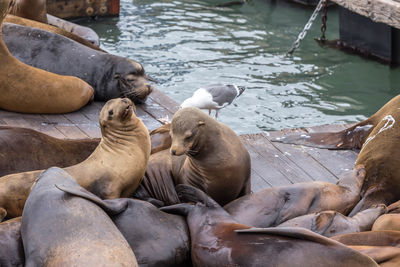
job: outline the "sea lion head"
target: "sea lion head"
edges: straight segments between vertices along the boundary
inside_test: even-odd
[[[153,91],[153,87],[150,83],[142,65],[134,60],[128,59],[124,59],[117,64],[114,73],[114,81],[117,87],[120,94],[119,97],[125,97],[131,99],[135,103],[142,103],[146,100],[148,95]]]
[[[174,116],[172,120],[171,129],[170,133],[172,140],[170,151],[172,155],[180,156],[181,155],[186,154],[189,156],[194,156],[199,153],[200,148],[201,144],[201,138],[204,134],[205,129],[205,125],[212,119],[198,108],[187,107],[189,108],[183,108],[177,111]]]
[[[127,98],[119,98],[115,99],[110,99],[103,107],[100,113],[99,120],[101,128],[102,133],[104,136],[105,131],[110,128],[115,129],[124,129],[127,131],[132,122],[132,120],[135,116],[134,113],[136,109],[135,106],[131,100]]]

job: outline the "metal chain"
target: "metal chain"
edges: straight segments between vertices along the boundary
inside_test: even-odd
[[[322,7],[326,1],[327,0],[320,0],[320,1],[317,6],[310,18],[309,20],[302,31],[298,36],[297,40],[293,43],[291,49],[286,53],[289,55],[293,54],[294,51],[299,47],[300,43],[305,37],[307,33],[311,27],[316,18]]]
[[[322,17],[322,21],[321,32],[322,34],[319,40],[323,43],[326,41],[326,36],[325,36],[327,21],[328,18],[327,17],[328,5],[326,0],[324,4],[323,3]]]

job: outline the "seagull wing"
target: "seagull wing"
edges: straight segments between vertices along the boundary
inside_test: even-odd
[[[213,101],[217,103],[221,108],[226,106],[232,103],[232,102],[237,96],[237,90],[231,85],[212,85],[205,88],[204,89],[209,92],[212,96]]]

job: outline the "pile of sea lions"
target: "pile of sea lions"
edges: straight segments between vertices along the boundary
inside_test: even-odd
[[[99,120],[102,137],[98,139],[67,140],[54,138],[30,129],[0,126],[0,262],[0,266],[372,266],[400,266],[400,173],[397,166],[400,156],[397,146],[400,131],[396,122],[400,114],[400,96],[395,97],[368,119],[340,132],[286,136],[274,141],[333,149],[360,149],[354,169],[345,174],[336,184],[327,182],[311,182],[271,188],[251,194],[251,161],[249,153],[233,130],[196,108],[182,108],[175,113],[171,122],[151,132],[135,114],[136,104],[143,102],[152,89],[142,66],[135,61],[111,55],[99,49],[92,33],[76,35],[79,27],[55,24],[46,13],[44,1],[30,1],[36,3],[26,10],[26,1],[0,0],[0,22],[4,22],[0,47],[3,59],[0,64],[0,107],[13,111],[33,113],[62,113],[77,110],[94,98],[107,101],[100,112]],[[67,60],[59,64],[64,55]],[[10,9],[15,16],[7,15]]]

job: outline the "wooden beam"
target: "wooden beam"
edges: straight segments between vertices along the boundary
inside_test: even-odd
[[[106,16],[119,15],[120,4],[120,0],[47,0],[47,9],[48,13],[54,16],[66,19],[66,18],[83,17],[90,16],[88,17],[101,16]]]
[[[400,29],[400,0],[329,0],[351,11],[361,15],[370,18],[373,22],[383,23],[396,28]]]

